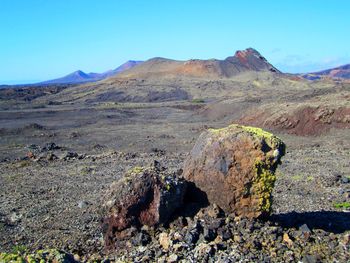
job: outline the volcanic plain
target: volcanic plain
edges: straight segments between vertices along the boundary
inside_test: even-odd
[[[328,242],[336,242],[335,246],[349,247],[350,241],[350,84],[345,81],[331,79],[310,81],[299,76],[281,73],[253,50],[249,49],[223,61],[216,60],[179,62],[157,58],[143,63],[118,75],[101,81],[76,85],[52,85],[4,89],[0,90],[0,250],[9,252],[15,247],[23,246],[30,251],[46,248],[57,248],[73,254],[78,258],[106,258],[108,254],[103,247],[100,210],[103,195],[112,183],[122,177],[125,172],[136,166],[149,166],[156,160],[169,170],[175,172],[181,169],[185,159],[201,132],[209,128],[221,128],[233,123],[260,127],[279,136],[287,144],[287,151],[277,172],[277,179],[273,194],[273,212],[268,221],[270,225],[276,225],[282,229],[281,237],[304,224],[313,232],[313,238],[323,238]],[[349,249],[332,249],[323,248],[319,251],[311,249],[295,253],[294,260],[321,260],[303,262],[344,262],[349,259]],[[242,258],[259,260],[259,254],[267,262],[280,260],[273,251],[261,250],[256,257],[242,253]],[[167,259],[172,253],[165,252],[154,257]],[[142,256],[135,254],[134,261],[141,261]],[[286,247],[293,246],[282,240]]]

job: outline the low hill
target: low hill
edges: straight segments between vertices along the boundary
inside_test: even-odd
[[[338,67],[325,70],[317,72],[304,74],[303,77],[310,80],[327,79],[327,78],[332,79],[336,78],[343,79],[350,79],[350,64],[346,64]]]
[[[115,75],[131,68],[143,62],[141,61],[136,61],[130,60],[113,70],[111,70],[101,73],[86,73],[80,70],[74,72],[67,75],[63,77],[51,80],[45,81],[38,84],[72,84],[89,82],[93,82],[101,80]]]
[[[162,58],[153,58],[131,69],[126,71],[116,77],[138,78],[159,77],[186,77],[209,78],[230,78],[239,74],[240,73],[248,71],[262,71],[279,72],[276,68],[269,63],[259,52],[252,48],[241,51],[237,51],[234,56],[230,56],[223,60],[214,59],[206,60],[193,59],[186,61],[181,61]]]

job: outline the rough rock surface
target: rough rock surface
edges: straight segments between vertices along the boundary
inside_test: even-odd
[[[236,125],[231,125],[226,128],[220,129],[211,129],[201,134],[190,154],[186,160],[184,166],[184,178],[194,183],[200,189],[207,194],[208,202],[216,204],[226,212],[233,213],[240,216],[251,218],[255,218],[269,213],[271,209],[271,195],[276,177],[274,173],[285,151],[285,145],[280,139],[273,135],[258,128],[248,127]]]
[[[182,205],[184,196],[186,189],[186,182],[173,175],[166,174],[157,162],[154,168],[148,168],[136,167],[126,173],[124,178],[112,184],[106,196],[106,201],[104,205],[104,210],[108,212],[104,220],[105,243],[107,247],[118,245],[118,241],[126,240],[132,233],[135,227],[140,227],[144,225],[153,226],[166,223],[177,209]]]
[[[275,112],[275,106],[271,109],[254,110],[248,113],[239,120],[238,121],[240,124],[257,126],[272,129],[276,131],[283,131],[287,133],[302,136],[314,136],[324,134],[328,132],[333,128],[342,129],[350,129],[350,107],[311,106],[307,105],[302,107],[297,107],[286,112],[279,110]]]

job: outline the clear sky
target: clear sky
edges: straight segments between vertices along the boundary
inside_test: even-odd
[[[40,81],[60,77],[78,69],[88,72],[101,72],[114,68],[128,60],[146,60],[153,57],[164,57],[183,60],[193,58],[216,58],[221,59],[233,55],[236,50],[251,47],[255,48],[273,64],[281,70],[287,72],[307,72],[350,63],[350,0],[257,0],[253,1],[215,0],[210,1],[200,0],[87,0],[0,0],[0,84],[9,83],[22,83]]]

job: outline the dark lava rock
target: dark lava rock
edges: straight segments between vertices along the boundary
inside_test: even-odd
[[[108,192],[105,197],[104,210],[105,211],[104,222],[105,242],[107,247],[113,247],[115,242],[122,231],[132,226],[138,227],[144,225],[152,226],[167,223],[176,210],[182,206],[184,196],[186,189],[186,182],[172,175],[164,173],[155,168],[148,168],[137,167],[127,172],[125,176],[120,180],[112,184]]]
[[[198,241],[199,237],[199,235],[198,231],[194,230],[187,232],[185,236],[185,242],[190,245],[194,244]]]
[[[61,147],[60,147],[54,143],[52,141],[51,143],[47,143],[42,149],[43,153],[45,151],[51,151],[61,149]]]
[[[63,159],[66,160],[73,159],[74,158],[78,158],[79,157],[78,153],[74,152],[67,152],[67,154],[65,155]]]
[[[208,228],[204,228],[203,231],[203,236],[205,240],[209,242],[215,239],[216,237],[216,231],[213,229]]]

